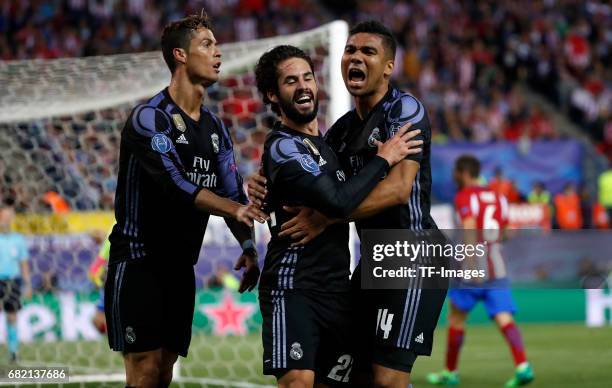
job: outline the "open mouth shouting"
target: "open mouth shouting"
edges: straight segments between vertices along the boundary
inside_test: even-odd
[[[221,61],[217,62],[213,65],[213,69],[214,68],[216,73],[218,74],[220,71],[221,62],[219,62]]]
[[[365,86],[366,77],[366,73],[360,68],[353,67],[348,69],[348,75],[347,77],[348,83],[347,87],[358,88]]]

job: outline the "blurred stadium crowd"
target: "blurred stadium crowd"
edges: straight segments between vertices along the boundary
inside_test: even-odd
[[[560,135],[546,115],[536,106],[528,106],[516,89],[517,82],[524,82],[570,115],[603,150],[609,150],[612,143],[612,122],[609,117],[612,104],[612,38],[612,7],[607,1],[549,1],[425,1],[421,2],[357,1],[354,11],[343,15],[352,21],[366,18],[370,15],[384,15],[400,41],[401,51],[397,59],[397,81],[422,97],[443,136],[453,139],[465,139],[477,142],[486,142],[497,139],[516,140],[522,137],[550,139]]]
[[[6,0],[0,4],[0,60],[91,56],[159,49],[159,30],[168,21],[204,9],[213,19],[217,39],[222,43],[274,36],[310,29],[340,17],[351,23],[377,15],[395,32],[400,44],[396,60],[395,83],[421,98],[428,109],[436,142],[465,141],[484,143],[500,140],[516,141],[564,138],[569,135],[555,127],[552,116],[539,106],[527,102],[521,89],[525,87],[543,96],[588,136],[600,152],[612,160],[612,67],[612,6],[606,1],[541,0],[537,1],[467,1],[445,0],[409,1],[354,0],[350,1],[280,0],[183,0],[175,1],[149,0]],[[51,192],[62,181],[61,192],[69,197],[76,191],[89,191],[70,204],[77,209],[111,209],[113,202],[119,133],[130,107],[82,115],[69,122],[61,119],[46,121],[44,126],[21,125],[17,138],[0,140],[30,152],[30,158],[44,161],[45,171],[22,171],[21,175],[43,182]],[[232,119],[234,135],[244,174],[256,170],[266,129],[255,125],[252,116],[266,112],[250,91],[242,102],[223,100],[221,114],[228,116],[238,112],[243,115],[238,124]],[[22,184],[19,176],[12,175],[1,162],[0,173],[3,177],[2,196],[15,198],[18,209],[44,209],[51,203]],[[595,201],[580,195],[582,207],[592,208]],[[528,201],[531,193],[515,194],[517,200]],[[592,218],[584,216],[581,226],[593,225]],[[554,193],[547,203],[555,204]],[[59,172],[58,164],[68,165]]]

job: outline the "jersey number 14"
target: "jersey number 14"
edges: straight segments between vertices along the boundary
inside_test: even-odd
[[[376,334],[378,334],[379,327],[383,334],[383,339],[388,339],[389,335],[392,328],[392,321],[395,314],[389,314],[387,309],[378,309],[377,319]]]

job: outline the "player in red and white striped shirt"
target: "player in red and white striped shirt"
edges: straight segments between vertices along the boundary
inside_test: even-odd
[[[491,282],[497,279],[506,279],[506,269],[504,260],[502,256],[500,247],[501,234],[508,223],[508,202],[505,196],[487,188],[478,185],[478,176],[474,180],[467,171],[458,171],[456,168],[455,173],[460,190],[455,197],[455,207],[459,223],[463,229],[477,230],[477,236],[478,242],[487,242],[487,254],[478,265],[478,269],[484,269],[486,274],[486,280]],[[461,163],[475,163],[479,162],[475,159],[468,162]],[[463,160],[459,158],[458,162]]]
[[[460,189],[455,198],[456,209],[462,229],[476,231],[475,240],[470,243],[486,242],[488,249],[487,254],[481,258],[472,258],[468,260],[479,260],[475,267],[485,270],[486,278],[474,283],[463,281],[460,286],[449,291],[450,304],[449,325],[445,370],[440,373],[432,373],[427,376],[428,382],[435,385],[459,385],[459,377],[457,370],[459,354],[464,338],[465,322],[469,313],[478,301],[483,301],[490,318],[494,320],[507,341],[512,353],[516,368],[515,375],[506,383],[505,387],[515,387],[529,384],[534,378],[531,366],[527,360],[520,332],[514,322],[513,315],[516,310],[511,294],[510,285],[500,247],[503,230],[507,226],[508,216],[508,203],[504,196],[479,185],[480,164],[477,158],[470,155],[464,155],[456,159],[454,177]]]

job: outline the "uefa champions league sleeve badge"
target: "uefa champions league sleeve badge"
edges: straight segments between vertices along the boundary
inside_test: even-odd
[[[161,133],[157,133],[159,134],[154,135],[151,140],[151,146],[153,150],[159,153],[164,153],[164,154],[171,150],[172,146],[172,143],[170,139],[165,135]]]

